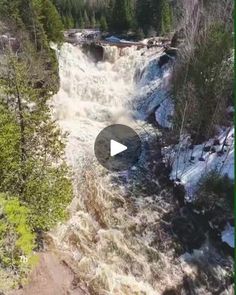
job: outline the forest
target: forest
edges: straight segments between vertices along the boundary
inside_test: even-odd
[[[71,252],[77,257],[82,254],[85,258],[70,264],[62,260],[74,277],[70,291],[84,279],[88,294],[151,294],[156,283],[165,279],[165,275],[159,276],[159,270],[166,271],[167,278],[173,262],[175,275],[181,270],[179,260],[185,252],[194,253],[189,244],[217,239],[215,260],[209,253],[207,262],[194,260],[198,281],[185,282],[185,275],[174,287],[169,285],[159,293],[164,295],[177,294],[234,294],[223,292],[232,285],[232,262],[221,248],[221,235],[226,225],[233,224],[233,181],[229,176],[213,171],[203,174],[199,182],[194,201],[191,205],[184,199],[187,194],[183,186],[176,188],[176,181],[180,181],[182,174],[177,172],[181,156],[186,167],[196,160],[207,165],[204,157],[206,152],[218,159],[226,154],[226,160],[221,162],[221,171],[233,146],[233,130],[234,82],[233,75],[234,57],[233,0],[202,1],[169,0],[0,0],[0,294],[19,288],[26,284],[29,273],[38,265],[38,253],[44,249],[44,241],[47,234],[57,226],[65,223],[69,234],[61,243],[62,248],[65,240],[69,244],[64,253]],[[68,133],[60,128],[57,121],[52,115],[51,100],[64,87],[63,98],[75,91],[79,102],[91,94],[93,89],[89,82],[97,86],[97,92],[88,104],[82,104],[76,113],[76,103],[72,101],[71,119],[73,114],[77,125],[79,115],[92,120],[99,126],[104,122],[99,116],[113,117],[106,109],[109,99],[116,101],[114,97],[127,88],[129,76],[121,77],[136,66],[135,57],[141,66],[129,80],[143,86],[143,77],[152,77],[145,101],[162,88],[154,88],[156,80],[166,78],[161,69],[157,68],[160,55],[148,49],[145,42],[140,50],[115,51],[114,57],[123,62],[117,66],[108,61],[95,64],[79,49],[64,43],[64,30],[73,29],[99,29],[108,35],[127,36],[131,32],[140,40],[164,36],[170,41],[175,56],[168,56],[171,72],[167,94],[173,104],[172,125],[170,129],[146,121],[142,126],[154,129],[153,134],[158,131],[158,140],[164,151],[171,149],[171,154],[175,153],[176,160],[157,164],[154,159],[149,163],[153,171],[144,172],[151,182],[137,182],[131,189],[126,183],[120,185],[125,176],[121,175],[116,182],[105,187],[102,177],[94,166],[79,166],[73,171],[66,158],[66,149],[68,145]],[[194,219],[197,211],[203,214],[204,230],[198,228],[199,218]],[[59,105],[63,120],[70,105],[67,101],[65,105]],[[72,203],[77,192],[84,197],[83,202]],[[59,62],[65,52],[70,58],[60,67]],[[72,222],[68,207],[72,204],[76,213]],[[75,183],[75,174],[83,168],[80,181]],[[94,122],[74,136],[76,141]],[[168,179],[171,172],[174,166],[176,170],[175,179]],[[93,102],[102,93],[105,102]],[[181,235],[175,225],[179,222],[184,230]],[[194,158],[194,152],[200,148],[199,160]],[[118,81],[122,83],[114,90],[111,84]],[[220,131],[223,135],[220,144],[217,136]],[[105,98],[104,80],[109,93]],[[163,188],[155,184],[164,180]],[[87,136],[82,141],[81,148],[86,144]],[[78,85],[68,85],[72,76],[71,83],[77,81]],[[168,175],[160,175],[159,167]],[[110,282],[110,266],[114,276]],[[68,233],[62,231],[57,239]],[[190,149],[190,160],[185,158]],[[218,267],[218,261],[222,261],[222,268]],[[71,157],[78,151],[72,150]],[[93,107],[87,113],[88,105]],[[66,68],[75,64],[74,69]],[[177,191],[177,201],[173,196]],[[173,227],[172,219],[177,220]],[[188,293],[189,288],[195,292]],[[153,154],[157,151],[154,145]],[[125,193],[120,195],[122,188]],[[120,68],[120,74],[115,71]],[[222,291],[221,280],[224,284]]]
[[[119,33],[130,30],[132,30],[137,33],[141,38],[144,36],[161,35],[170,32],[173,21],[173,10],[175,7],[174,1],[156,0],[123,0],[117,1],[113,0],[101,1],[65,0],[54,0],[54,3],[60,13],[63,23],[66,28],[99,28],[103,31],[107,31]]]
[[[10,270],[15,272],[17,281],[20,282],[35,262],[33,250],[40,246],[36,241],[44,231],[49,229],[67,216],[65,209],[72,197],[72,191],[68,169],[63,159],[63,136],[51,118],[48,104],[48,100],[57,90],[59,86],[58,67],[55,54],[49,46],[49,41],[61,42],[63,37],[62,32],[63,26],[56,9],[51,2],[46,0],[32,1],[8,1],[2,0],[0,4],[1,55],[5,57],[0,62],[1,71],[0,76],[0,128],[1,132],[0,141],[0,210],[1,214],[0,227],[0,243],[1,277],[7,275],[3,270]],[[9,33],[12,37],[10,46],[4,41],[8,38],[4,35]],[[0,290],[8,280],[1,279]]]

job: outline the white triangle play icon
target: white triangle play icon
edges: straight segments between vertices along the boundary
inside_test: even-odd
[[[124,145],[119,143],[120,142],[114,141],[116,140],[111,140],[110,143],[110,156],[112,157],[123,152],[123,151],[127,150],[127,146]]]

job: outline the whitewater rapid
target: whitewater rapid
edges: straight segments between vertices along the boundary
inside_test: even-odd
[[[123,295],[142,294],[152,295],[157,294],[171,282],[170,276],[166,278],[165,273],[159,274],[158,282],[154,280],[160,266],[169,273],[175,273],[175,268],[169,271],[170,263],[165,263],[166,258],[152,245],[155,235],[152,228],[165,212],[158,203],[150,200],[151,198],[134,200],[132,195],[126,200],[121,186],[114,186],[109,177],[109,173],[99,166],[94,156],[93,147],[96,137],[103,128],[115,123],[125,124],[135,129],[139,134],[152,132],[152,127],[146,126],[144,131],[145,119],[166,96],[165,83],[168,79],[168,71],[163,71],[158,64],[159,57],[162,53],[156,49],[152,50],[143,49],[139,50],[135,47],[126,48],[121,50],[115,47],[105,47],[105,61],[94,63],[81,49],[70,44],[65,44],[57,51],[58,57],[61,86],[59,91],[54,97],[52,103],[53,116],[58,122],[62,130],[67,133],[66,158],[74,173],[74,191],[75,197],[70,207],[70,219],[64,224],[59,225],[53,234],[58,248],[71,256],[75,264],[74,269],[81,281],[86,282],[92,294],[119,294]],[[140,231],[143,225],[147,230]],[[167,202],[163,207],[168,207]]]
[[[109,46],[105,47],[105,61],[97,63],[93,62],[81,49],[66,42],[58,52],[60,80],[61,80],[61,86],[59,91],[53,99],[53,115],[58,121],[63,131],[69,132],[69,145],[67,145],[67,158],[71,165],[76,166],[79,160],[87,155],[91,160],[93,157],[93,145],[96,137],[103,128],[112,124],[119,123],[127,125],[135,129],[138,121],[144,119],[147,115],[157,104],[157,100],[161,100],[163,96],[158,97],[155,93],[155,100],[153,94],[163,80],[159,71],[157,62],[160,54],[155,51],[146,52],[146,50],[137,50],[136,47],[124,48],[121,53],[118,48]]]
[[[177,257],[173,237],[170,226],[166,220],[168,214],[173,211],[173,204],[172,197],[167,192],[153,191],[149,194],[144,195],[138,186],[129,190],[125,184],[114,182],[111,174],[98,164],[94,156],[93,146],[97,135],[103,128],[115,123],[125,124],[135,129],[143,141],[148,144],[149,139],[156,138],[158,130],[146,123],[147,117],[155,111],[156,120],[165,127],[171,127],[168,117],[172,114],[173,108],[168,93],[170,71],[168,67],[160,68],[158,62],[161,52],[133,47],[120,50],[115,47],[105,47],[105,61],[96,63],[90,58],[78,47],[65,43],[58,51],[59,69],[61,86],[59,91],[52,100],[52,112],[60,127],[67,134],[66,151],[66,159],[73,172],[74,198],[69,208],[70,216],[67,222],[61,224],[51,233],[57,249],[63,253],[63,259],[68,264],[75,275],[76,284],[73,288],[72,294],[80,294],[80,290],[85,290],[84,294],[107,295],[158,295],[169,289],[181,286],[186,275],[197,279],[200,270],[191,262],[197,257],[198,263],[204,264],[207,257],[218,256],[207,245],[192,255]],[[223,268],[211,264],[211,271],[217,273],[220,282],[224,272]],[[144,171],[149,181],[144,184],[148,188],[150,181],[156,182],[156,177],[148,173],[148,166]],[[196,283],[192,281],[192,288],[196,290],[198,294],[209,294]]]
[[[69,132],[69,141],[78,143],[77,147],[73,148],[69,143],[67,154],[70,164],[76,165],[81,157],[88,155],[89,158],[93,157],[93,145],[96,137],[101,130],[110,124],[117,123],[132,124],[131,116],[127,107],[128,100],[132,95],[134,91],[134,87],[133,79],[137,61],[135,54],[120,58],[117,63],[112,63],[108,61],[95,63],[85,55],[79,47],[75,47],[67,43],[63,45],[58,54],[59,60],[61,87],[59,92],[54,99],[54,116],[58,120],[62,130]],[[116,53],[111,50],[110,54],[112,59]],[[142,63],[142,59],[138,62]]]

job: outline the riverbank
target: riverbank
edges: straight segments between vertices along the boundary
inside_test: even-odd
[[[74,274],[73,272],[60,256],[60,254],[52,251],[44,252],[38,254],[39,261],[37,265],[33,271],[28,278],[28,283],[20,289],[16,291],[10,292],[6,295],[69,295],[84,295],[89,294],[85,291],[80,288],[76,288],[74,278]]]

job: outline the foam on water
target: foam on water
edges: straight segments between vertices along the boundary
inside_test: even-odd
[[[76,138],[80,147],[76,153],[72,152],[75,157],[72,164],[75,164],[77,156],[82,155],[87,152],[91,152],[91,148],[98,133],[101,129],[110,124],[121,122],[124,124],[132,125],[132,121],[130,111],[127,107],[129,100],[132,96],[135,90],[135,84],[133,79],[136,69],[146,62],[138,51],[132,49],[132,48],[124,50],[122,57],[118,58],[118,49],[114,47],[105,48],[105,54],[109,60],[105,62],[94,63],[83,53],[79,47],[75,47],[69,44],[64,44],[58,53],[60,68],[61,87],[59,92],[54,98],[52,103],[54,116],[59,122],[62,129],[70,133],[69,142]],[[116,60],[115,64],[109,61]],[[70,153],[70,148],[66,150]]]
[[[143,114],[153,109],[152,101],[154,96],[145,103],[145,97],[151,89],[157,90],[163,78],[162,74],[158,68],[158,53],[154,51],[137,50],[134,46],[121,50],[115,47],[105,47],[105,62],[94,63],[80,49],[69,44],[64,44],[58,52],[60,69],[61,89],[53,99],[52,104],[53,115],[58,121],[62,130],[69,132],[66,153],[68,163],[72,166],[75,173],[74,181],[75,193],[75,198],[71,206],[71,217],[68,222],[58,227],[53,234],[58,247],[72,256],[76,265],[76,271],[81,279],[88,284],[89,288],[96,294],[124,294],[128,295],[137,294],[158,294],[166,283],[161,288],[162,282],[165,278],[160,275],[160,280],[156,283],[155,278],[160,266],[169,267],[153,247],[149,245],[153,239],[153,232],[147,228],[145,234],[140,231],[143,222],[153,225],[160,217],[160,213],[151,206],[140,199],[136,205],[128,205],[127,201],[122,197],[121,188],[114,189],[103,170],[97,165],[93,155],[93,146],[95,138],[102,128],[114,123],[122,123],[137,129],[140,124],[136,119],[143,120]],[[154,258],[149,263],[151,252]]]
[[[167,70],[162,71],[157,64],[159,53],[154,51],[138,50],[134,47],[121,50],[115,47],[105,47],[105,62],[94,63],[80,49],[69,44],[64,44],[58,52],[60,70],[61,88],[52,101],[53,116],[57,119],[62,130],[68,132],[66,155],[68,163],[72,166],[74,173],[74,199],[70,207],[70,218],[66,223],[59,225],[52,234],[57,248],[71,257],[70,263],[79,281],[86,284],[89,294],[106,295],[160,295],[166,288],[181,285],[185,271],[179,260],[175,257],[173,248],[165,245],[171,242],[167,234],[161,232],[160,226],[166,213],[171,211],[171,205],[166,201],[161,203],[161,197],[154,195],[148,198],[144,198],[137,193],[126,198],[121,187],[114,187],[107,172],[97,164],[93,154],[93,147],[95,139],[102,128],[114,123],[122,123],[139,130],[143,119],[159,104],[167,97],[165,83],[168,79],[169,74]]]

